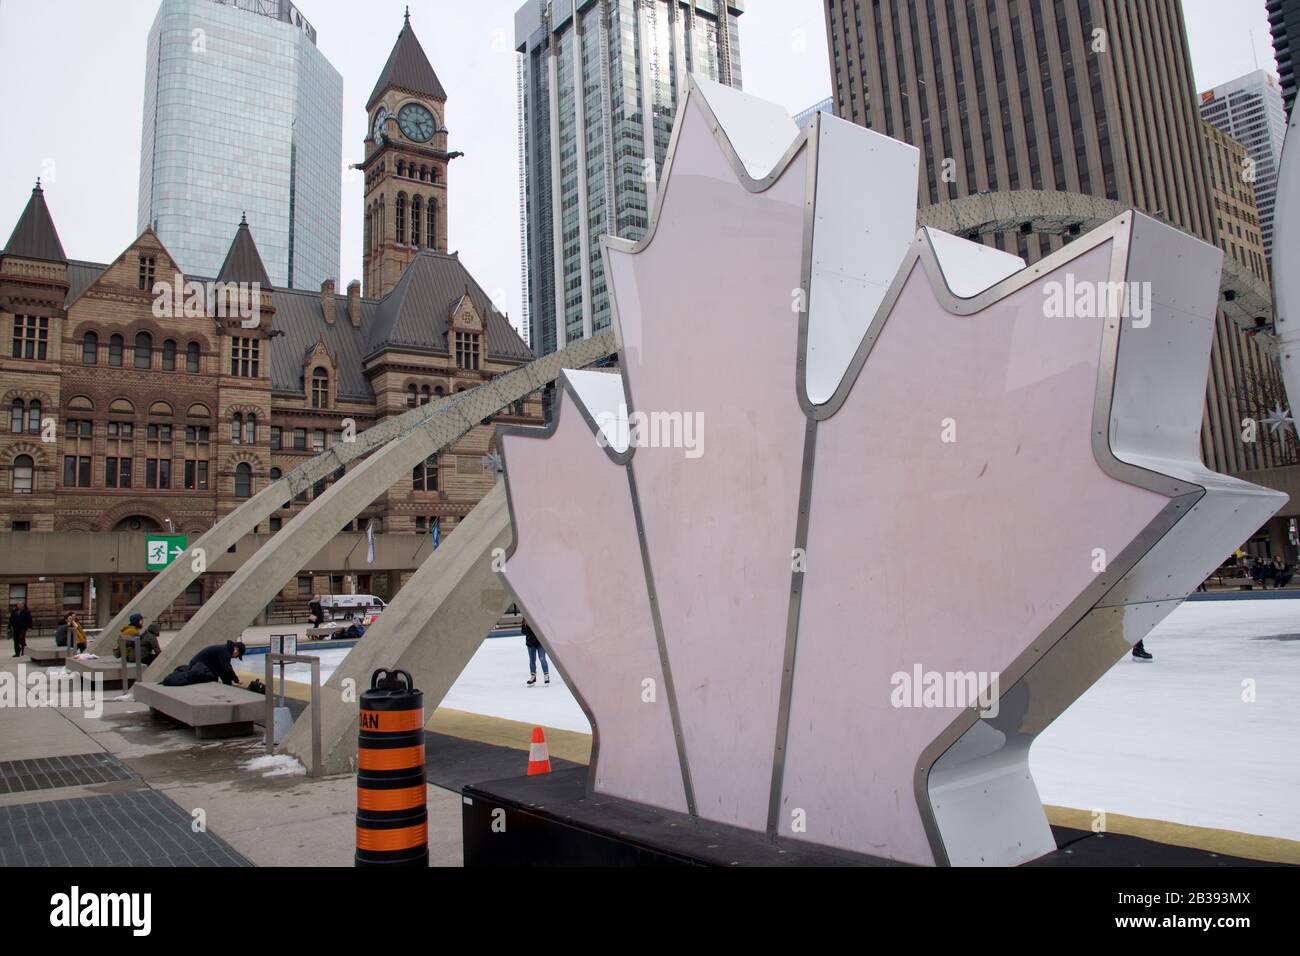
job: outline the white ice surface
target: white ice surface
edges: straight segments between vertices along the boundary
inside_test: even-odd
[[[1139,664],[1126,656],[1042,735],[1031,749],[1030,765],[1043,803],[1300,840],[1300,640],[1265,639],[1278,634],[1300,634],[1300,599],[1191,602],[1184,604],[1146,639],[1155,661]],[[551,687],[526,688],[527,656],[522,636],[486,640],[442,704],[450,708],[580,732],[590,732],[588,721],[553,666]],[[323,681],[346,653],[346,649],[321,650]],[[1256,701],[1242,702],[1245,680],[1254,680]],[[290,667],[290,679],[308,679],[308,667]]]

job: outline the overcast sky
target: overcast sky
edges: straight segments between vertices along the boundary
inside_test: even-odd
[[[0,0],[0,237],[7,238],[39,174],[47,184],[47,199],[69,257],[103,262],[115,258],[135,238],[145,47],[159,0]],[[521,314],[518,169],[516,143],[516,59],[513,49],[513,15],[521,0],[410,0],[413,26],[448,94],[447,118],[452,147],[467,154],[453,163],[449,177],[450,245],[516,324]],[[829,95],[832,87],[827,60],[823,0],[748,0],[741,22],[741,57],[746,90],[798,111]],[[318,46],[344,77],[344,164],[361,159],[366,127],[364,104],[400,30],[405,0],[301,0],[299,6],[318,31]],[[1198,88],[1205,89],[1260,67],[1275,71],[1264,0],[1183,0]],[[362,184],[358,173],[344,175],[340,288],[360,275]]]

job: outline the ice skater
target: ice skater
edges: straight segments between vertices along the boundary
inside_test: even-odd
[[[540,643],[526,620],[521,620],[521,630],[524,635],[529,657],[530,677],[525,686],[531,687],[536,685],[537,677],[536,664],[539,656],[544,677],[544,685],[549,685],[550,681],[548,664],[545,650]]]
[[[1144,641],[1140,640],[1132,647],[1132,658],[1137,661],[1146,662],[1153,660],[1153,655],[1144,649]]]

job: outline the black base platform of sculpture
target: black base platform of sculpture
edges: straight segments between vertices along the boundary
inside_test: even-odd
[[[610,798],[587,794],[587,767],[577,767],[542,775],[509,778],[464,786],[462,807],[464,866],[897,866],[892,861],[849,854],[785,839],[772,844],[764,835]],[[1269,865],[1254,861],[1117,834],[1101,834],[1053,826],[1058,849],[1027,866],[1072,867],[1228,867]]]

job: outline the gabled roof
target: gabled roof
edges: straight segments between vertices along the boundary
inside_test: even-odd
[[[38,180],[32,192],[30,199],[4,249],[2,254],[32,259],[66,262],[67,258],[45,201],[43,191]]]
[[[245,217],[243,217],[217,278],[218,283],[259,283],[261,288],[270,290],[272,285],[252,236]]]
[[[411,26],[408,11],[405,22],[376,85],[367,103],[368,111],[387,89],[391,86],[440,100],[446,100],[446,94]]]
[[[273,294],[276,330],[281,334],[271,342],[271,374],[273,392],[304,395],[303,364],[322,341],[336,364],[338,378],[336,384],[337,396],[343,400],[374,401],[374,394],[364,369],[367,330],[373,325],[379,304],[376,300],[364,299],[360,300],[361,328],[354,327],[349,317],[347,295],[335,295],[335,322],[326,323],[319,293],[303,290],[276,289]]]
[[[368,355],[386,348],[447,353],[448,321],[454,309],[467,293],[484,322],[487,357],[532,360],[533,355],[503,314],[497,311],[490,298],[456,256],[425,249],[419,252],[390,294],[380,303],[375,323],[371,329],[366,351]]]

